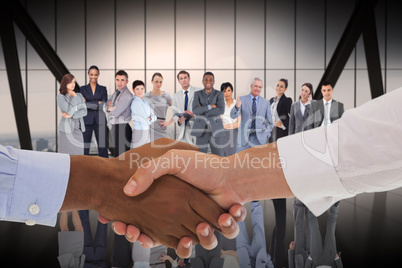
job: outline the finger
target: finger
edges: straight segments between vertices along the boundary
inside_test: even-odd
[[[152,248],[157,246],[161,244],[155,242],[148,236],[142,233],[139,236],[137,241],[141,244],[142,247],[147,248]]]
[[[231,239],[235,238],[239,233],[239,229],[238,225],[233,217],[229,214],[226,213],[221,215],[218,221],[220,225],[221,232],[226,238]]]
[[[112,224],[112,228],[114,232],[118,235],[125,235],[127,231],[127,225],[121,222],[117,221],[113,221]]]
[[[201,245],[205,248],[205,249],[210,250],[214,249],[217,245],[218,244],[217,239],[212,230],[209,224],[205,223],[200,223],[197,227],[196,232]]]
[[[160,165],[156,166],[158,163],[166,161],[168,158],[171,163],[174,163],[172,159],[173,159],[174,155],[180,155],[180,150],[170,150],[159,158],[154,159],[138,167],[136,172],[130,179],[123,189],[125,194],[128,196],[135,196],[140,194],[147,190],[154,180],[164,175],[169,174],[175,175],[181,170],[181,166],[183,165],[182,161],[176,161],[178,165]],[[159,161],[162,159],[163,161]]]
[[[244,206],[243,206],[240,204],[234,204],[236,205],[232,205],[229,210],[229,214],[234,218],[236,222],[240,222],[244,220],[245,219],[247,215],[247,211]]]
[[[127,227],[126,238],[128,241],[133,243],[137,241],[139,236],[141,234],[139,229],[132,225],[128,225]]]
[[[111,220],[107,218],[102,216],[103,215],[98,214],[98,221],[102,223],[102,224],[106,224],[111,221]]]
[[[189,258],[191,254],[192,250],[192,247],[193,243],[191,238],[189,237],[184,237],[182,238],[181,238],[177,247],[176,253],[179,257],[184,258]]]

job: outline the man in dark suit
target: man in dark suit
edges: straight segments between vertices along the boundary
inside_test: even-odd
[[[194,92],[194,98],[192,107],[194,115],[196,116],[191,134],[196,137],[196,144],[200,149],[201,152],[207,153],[209,145],[213,154],[220,155],[222,154],[221,141],[224,134],[224,129],[221,114],[224,114],[225,104],[224,97],[222,92],[214,89],[213,86],[215,81],[213,73],[207,71],[203,76],[203,81],[204,89]]]
[[[311,108],[310,115],[308,121],[307,129],[312,129],[317,127],[330,125],[334,121],[340,118],[344,112],[344,107],[343,103],[337,101],[332,98],[332,96],[334,89],[331,83],[326,81],[322,84],[321,91],[323,96],[323,100],[311,103]]]

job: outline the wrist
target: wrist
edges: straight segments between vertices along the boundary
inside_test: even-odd
[[[107,159],[98,157],[80,156],[71,156],[70,161],[70,175],[65,198],[61,210],[72,210],[89,209],[99,211],[104,205],[106,194],[111,188],[109,184],[112,182],[111,177],[112,177],[110,165],[110,161]]]
[[[277,150],[276,143],[272,143],[266,145],[250,148],[231,156],[230,155],[232,168],[229,176],[231,176],[231,185],[234,192],[238,194],[242,204],[255,200],[259,200],[291,197],[293,195],[287,183],[283,173],[280,158]]]

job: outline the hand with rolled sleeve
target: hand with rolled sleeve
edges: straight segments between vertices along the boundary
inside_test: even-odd
[[[357,107],[345,112],[342,118],[333,122],[330,126],[317,128],[282,138],[278,142],[251,148],[226,158],[189,151],[172,150],[161,156],[161,159],[168,159],[172,165],[157,166],[153,164],[140,166],[124,188],[125,193],[130,196],[138,195],[148,188],[157,178],[165,174],[172,174],[201,189],[207,193],[224,208],[234,203],[242,204],[252,200],[297,197],[318,217],[332,205],[340,200],[352,197],[360,193],[386,191],[402,187],[402,107],[399,102],[402,98],[402,87]],[[392,129],[385,140],[381,129]],[[207,168],[201,163],[209,163]],[[182,161],[172,162],[174,158]],[[314,166],[311,170],[305,166]]]

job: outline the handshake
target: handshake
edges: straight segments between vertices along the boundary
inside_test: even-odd
[[[99,212],[99,220],[104,223],[113,221],[113,228],[116,233],[123,235],[131,242],[140,241],[144,247],[151,247],[160,244],[176,249],[178,256],[187,257],[191,254],[191,246],[199,242],[205,249],[213,249],[218,243],[212,231],[217,230],[230,239],[236,237],[239,231],[236,222],[244,220],[247,212],[241,204],[266,196],[257,193],[251,180],[264,174],[265,180],[267,176],[263,171],[244,167],[240,169],[233,167],[224,169],[213,163],[226,163],[227,168],[233,161],[232,157],[223,157],[200,153],[195,146],[168,139],[161,139],[131,150],[113,159],[83,156],[71,156],[70,176],[66,194],[61,210],[90,209]],[[244,153],[250,153],[258,157],[258,152],[238,152],[237,157],[244,157]],[[251,178],[249,172],[257,172]],[[278,174],[273,171],[272,176],[278,176]],[[261,153],[266,154],[265,150],[260,149]],[[266,192],[263,188],[259,193]]]

